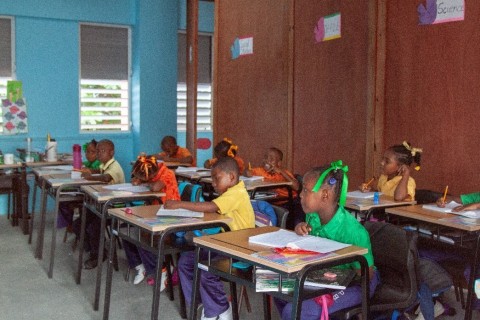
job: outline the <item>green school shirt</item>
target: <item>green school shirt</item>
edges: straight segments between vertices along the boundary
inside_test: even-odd
[[[476,193],[465,194],[460,196],[463,205],[466,205],[474,203],[480,202],[480,192],[476,192]]]
[[[84,167],[92,169],[99,169],[101,162],[98,160],[96,160],[92,162],[88,161],[84,161],[83,164]]]
[[[368,252],[365,257],[369,266],[370,267],[374,265],[370,239],[368,231],[357,221],[355,217],[346,210],[343,206],[339,206],[337,211],[329,222],[325,225],[321,225],[320,219],[317,213],[308,213],[306,216],[306,220],[312,229],[310,233],[312,235],[337,241],[342,243],[354,245],[360,247],[367,248]],[[346,264],[338,267],[341,268],[360,269],[360,265],[357,261],[352,263]]]

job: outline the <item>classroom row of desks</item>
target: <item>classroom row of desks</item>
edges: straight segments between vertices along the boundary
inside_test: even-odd
[[[194,286],[198,288],[198,279],[200,270],[208,270],[231,282],[233,286],[237,283],[253,285],[252,279],[238,276],[231,268],[233,261],[244,261],[253,265],[273,270],[286,276],[294,276],[296,280],[295,294],[271,293],[293,302],[292,319],[297,319],[301,299],[312,297],[311,293],[305,293],[300,285],[312,267],[329,266],[354,260],[359,261],[364,269],[362,280],[364,292],[362,307],[364,318],[368,318],[369,307],[368,303],[367,268],[363,256],[365,249],[355,247],[339,250],[334,256],[291,268],[287,268],[283,265],[255,258],[251,254],[266,249],[248,243],[248,236],[275,230],[275,228],[259,228],[194,238],[194,246],[168,242],[172,235],[178,231],[189,231],[201,228],[221,227],[228,231],[228,220],[221,216],[213,213],[206,213],[204,218],[178,219],[163,219],[155,217],[159,206],[151,206],[131,207],[131,214],[121,208],[113,209],[108,205],[115,201],[127,202],[137,199],[158,199],[162,194],[143,193],[133,194],[108,190],[101,185],[94,185],[83,180],[72,181],[67,173],[55,172],[52,168],[34,169],[37,185],[41,191],[40,227],[38,231],[37,247],[35,254],[37,258],[42,259],[43,240],[45,227],[47,197],[51,196],[55,201],[55,213],[50,252],[50,264],[48,276],[53,277],[56,237],[56,223],[58,208],[61,202],[81,199],[83,203],[82,218],[82,231],[83,231],[86,208],[90,210],[101,217],[103,233],[107,218],[111,218],[109,252],[103,317],[108,320],[109,314],[115,246],[115,237],[125,238],[157,255],[157,266],[162,266],[166,255],[182,251],[195,249],[197,254],[195,267]],[[464,248],[471,257],[472,268],[465,319],[471,319],[474,277],[478,263],[480,225],[463,223],[454,219],[445,219],[445,214],[429,211],[411,202],[395,202],[387,197],[382,196],[378,204],[374,204],[371,199],[347,199],[346,208],[364,214],[375,208],[384,208],[387,214],[437,226],[447,227],[473,234],[477,237],[473,250],[467,247]],[[220,253],[227,258],[227,270],[218,267],[211,261],[199,261],[200,249]],[[155,285],[152,300],[152,319],[158,319],[160,291],[161,268],[157,268]],[[102,275],[102,268],[98,268],[93,307],[98,310]],[[78,268],[76,272],[76,282],[80,285],[83,250],[79,250]],[[189,318],[194,319],[198,297],[195,289]],[[79,248],[83,248],[84,233],[82,232]],[[33,212],[30,227],[30,237],[33,232]],[[147,240],[139,236],[139,234],[148,234]],[[238,312],[234,307],[234,316],[238,319]],[[101,241],[99,253],[103,251],[103,245]],[[464,244],[454,244],[462,248]],[[143,232],[131,232],[139,229]],[[78,192],[71,190],[78,187]],[[265,319],[270,316],[265,312]],[[264,299],[264,303],[268,303],[268,299]]]

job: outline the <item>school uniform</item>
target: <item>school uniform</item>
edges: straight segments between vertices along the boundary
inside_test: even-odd
[[[368,249],[368,253],[364,255],[370,268],[374,265],[374,261],[368,232],[344,207],[340,206],[335,214],[327,224],[321,225],[319,217],[317,213],[307,213],[306,218],[312,229],[310,233],[312,235],[337,241],[343,243],[350,244]],[[362,290],[360,285],[354,285],[342,290],[332,292],[334,303],[327,310],[331,313],[360,304],[362,295]],[[306,319],[319,320],[323,308],[313,299],[303,301],[301,312],[301,319]],[[275,298],[275,303],[283,320],[291,319],[292,304],[279,299]],[[378,273],[376,270],[373,279],[370,279],[370,295],[373,296],[375,289],[379,282]],[[336,267],[343,268],[360,269],[360,263],[354,262]]]
[[[393,197],[394,195],[395,190],[399,183],[402,177],[400,176],[396,176],[393,178],[389,180],[388,179],[387,175],[382,174],[379,178],[377,187],[378,191],[379,191],[388,196],[389,196]],[[409,177],[407,185],[407,192],[413,201],[415,197],[415,195],[416,185],[415,180],[411,177]]]
[[[232,231],[255,227],[255,218],[252,206],[243,181],[228,189],[225,193],[212,201],[220,208],[218,213],[233,219],[228,224]],[[204,307],[204,314],[206,318],[215,317],[226,311],[229,307],[229,303],[224,291],[223,284],[218,276],[204,271],[200,271],[200,297]],[[187,305],[191,305],[191,301],[195,255],[193,251],[182,253],[178,263],[178,270],[181,283]],[[208,253],[201,250],[201,259],[206,258]],[[212,254],[212,257],[216,256]]]
[[[186,148],[180,147],[179,146],[175,154],[171,156],[164,151],[159,154],[159,157],[168,157],[176,159],[182,159],[187,157],[192,156],[190,151]],[[195,166],[195,159],[192,163],[192,166]]]
[[[288,181],[281,173],[275,172],[269,172],[262,167],[258,167],[251,170],[251,174],[254,176],[263,176],[266,181],[275,182],[284,182]],[[288,190],[285,188],[278,188],[274,189],[274,191],[277,195],[278,198],[288,197]],[[296,179],[295,178],[292,173],[287,170],[284,170],[287,175],[292,179]],[[294,191],[292,191],[292,196],[294,197],[298,194]]]

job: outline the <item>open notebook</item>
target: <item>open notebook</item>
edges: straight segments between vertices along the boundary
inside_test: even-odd
[[[456,212],[452,209],[462,205],[454,201],[450,201],[452,202],[447,203],[444,208],[439,207],[435,204],[428,204],[421,206],[425,209],[434,211],[438,212],[455,214],[469,218],[478,219],[480,218],[480,210],[476,210],[460,211]]]
[[[159,209],[156,214],[158,216],[182,217],[194,217],[199,218],[204,217],[204,213],[202,212],[198,212],[185,209],[165,209],[162,205]]]
[[[282,248],[286,247],[294,249],[299,249],[323,253],[329,253],[350,246],[349,244],[344,244],[333,240],[309,235],[303,236],[297,235],[296,233],[282,229],[277,231],[249,237],[249,243],[278,248]]]

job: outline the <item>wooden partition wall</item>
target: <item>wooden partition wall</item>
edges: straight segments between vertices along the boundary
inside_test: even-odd
[[[424,150],[421,171],[411,173],[417,181],[417,188],[432,189],[441,192],[447,183],[452,194],[476,191],[480,190],[477,153],[480,135],[477,122],[480,115],[480,30],[477,25],[480,18],[480,1],[465,0],[465,20],[435,25],[419,26],[417,6],[426,0],[326,0],[322,1],[294,0],[237,1],[233,0],[216,1],[214,119],[214,138],[216,143],[224,137],[231,137],[240,148],[240,155],[253,164],[260,164],[265,148],[275,145],[284,151],[288,168],[297,173],[303,173],[310,167],[341,158],[350,168],[350,182],[353,188],[373,174],[379,174],[379,161],[385,147],[407,140]],[[338,11],[342,16],[342,35],[340,39],[316,43],[313,31],[318,19]],[[236,37],[251,37],[254,42],[254,54],[231,59],[230,48]]]

